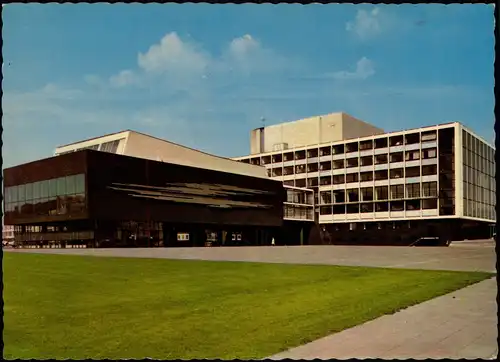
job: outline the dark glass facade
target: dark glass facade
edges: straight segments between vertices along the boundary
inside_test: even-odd
[[[494,149],[475,137],[465,130],[462,131],[463,185],[463,210],[464,216],[483,219],[495,220],[496,216],[495,203],[496,205],[495,158]]]

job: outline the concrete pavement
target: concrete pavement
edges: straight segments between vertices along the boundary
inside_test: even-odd
[[[384,267],[393,268],[477,271],[496,272],[496,253],[493,245],[477,243],[465,246],[445,247],[403,247],[381,246],[291,246],[259,247],[224,247],[202,248],[135,248],[113,249],[12,249],[7,252],[24,252],[124,257],[180,259],[210,260],[219,261],[240,261],[278,263],[307,264]]]
[[[496,280],[493,278],[406,309],[391,315],[387,315],[299,347],[271,356],[272,360],[288,359],[329,359],[368,358],[397,359],[414,358],[418,359],[433,358],[450,358],[454,359],[469,358],[494,359],[498,354],[497,335],[497,306],[496,302],[497,286]]]

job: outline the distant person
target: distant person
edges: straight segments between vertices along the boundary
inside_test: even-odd
[[[275,240],[273,236],[272,240],[271,244],[273,245],[271,246],[275,246]]]

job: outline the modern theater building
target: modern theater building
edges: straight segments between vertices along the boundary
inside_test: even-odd
[[[55,156],[4,170],[4,196],[5,224],[14,225],[16,245],[35,246],[39,245],[100,247],[107,246],[193,246],[216,245],[269,245],[275,238],[275,243],[304,244],[313,224],[313,194],[311,190],[283,186],[281,182],[268,178],[264,168],[246,164],[204,153],[133,131],[126,131],[56,148]]]
[[[265,167],[270,178],[281,181],[285,185],[313,189],[315,198],[315,220],[322,232],[323,242],[342,243],[386,243],[407,245],[422,237],[439,237],[444,241],[491,237],[496,219],[495,206],[496,200],[494,147],[458,122],[388,133],[369,124],[342,113],[335,113],[256,129],[251,132],[251,155],[237,158],[241,162]]]
[[[494,148],[460,123],[451,123],[390,133],[343,113],[325,115],[256,129],[251,132],[251,155],[232,159],[218,157],[137,132],[125,131],[58,147],[53,157],[24,164],[4,170],[4,198],[5,224],[14,226],[15,241],[18,245],[151,246],[257,245],[270,245],[274,239],[276,245],[337,244],[347,243],[410,245],[421,237],[436,237],[442,241],[492,237],[495,220],[495,171]]]

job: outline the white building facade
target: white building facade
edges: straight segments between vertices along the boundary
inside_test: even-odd
[[[496,221],[495,205],[496,201],[494,147],[459,123],[455,122],[416,129],[387,133],[378,133],[366,136],[319,143],[312,142],[305,146],[288,148],[236,158],[242,162],[264,166],[270,177],[282,181],[285,185],[309,188],[315,190],[315,221],[321,225],[337,225],[330,230],[337,231],[340,225],[346,225],[350,231],[361,225],[364,231],[369,226],[381,229],[383,224],[392,228],[401,227],[401,222],[416,221],[421,227],[424,220],[468,220],[473,223],[464,223],[470,230],[463,233],[463,237],[475,237],[467,234],[484,234],[479,225],[493,225]],[[458,228],[450,224],[449,228]]]

